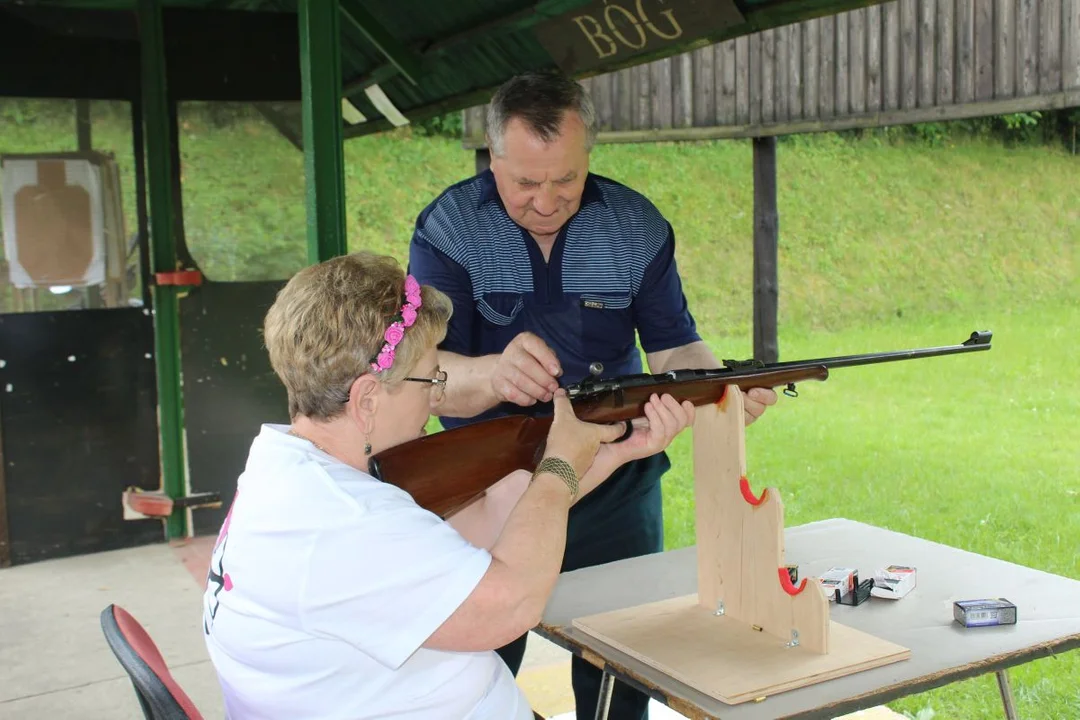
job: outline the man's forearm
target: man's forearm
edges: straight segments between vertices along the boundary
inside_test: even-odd
[[[723,366],[704,342],[699,341],[668,350],[648,354],[647,358],[651,372],[657,374],[679,369],[716,369]],[[745,396],[745,410],[746,424],[750,426],[765,410],[767,405],[774,404],[777,397],[772,390],[761,388],[753,388]]]
[[[473,358],[445,351],[439,351],[438,355],[440,368],[447,373],[446,395],[438,410],[439,415],[451,417],[471,418],[495,406],[498,402],[490,379],[499,355],[490,355]]]
[[[703,341],[697,341],[689,344],[668,350],[648,354],[647,358],[651,373],[657,374],[680,369],[716,369],[722,366],[710,349]]]

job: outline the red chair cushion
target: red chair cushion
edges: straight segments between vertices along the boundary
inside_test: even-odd
[[[124,640],[129,647],[165,687],[179,708],[192,720],[204,720],[194,704],[172,676],[166,663],[156,645],[140,623],[122,608],[112,605],[110,608],[117,627]],[[133,669],[125,665],[125,669],[131,674]],[[120,658],[123,665],[124,659]]]

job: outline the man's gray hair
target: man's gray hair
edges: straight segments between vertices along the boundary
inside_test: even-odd
[[[486,127],[490,152],[496,156],[502,156],[505,150],[503,137],[506,126],[512,118],[518,118],[538,137],[548,143],[558,136],[564,113],[569,110],[577,112],[586,128],[586,151],[591,150],[596,138],[596,114],[591,98],[579,83],[565,75],[552,73],[527,73],[512,78],[501,86],[488,105],[486,116]]]

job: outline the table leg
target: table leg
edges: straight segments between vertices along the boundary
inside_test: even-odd
[[[996,672],[997,680],[1005,712],[1005,715],[1008,720],[1017,720],[1017,715],[1010,682],[1006,670],[1003,669]]]
[[[603,673],[597,707],[596,709],[595,720],[608,720],[608,715],[612,694],[614,681],[615,681],[614,675],[609,672],[605,669]]]

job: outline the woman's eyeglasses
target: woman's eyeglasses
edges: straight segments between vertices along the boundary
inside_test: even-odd
[[[433,385],[433,398],[437,401],[441,401],[445,394],[445,388],[447,380],[447,373],[441,369],[437,374],[437,378],[425,378],[408,377],[402,378],[406,381],[428,383]]]

